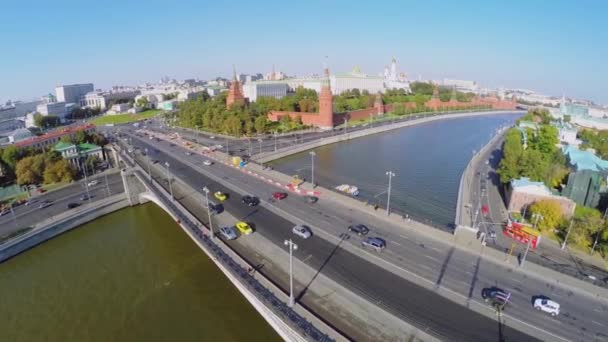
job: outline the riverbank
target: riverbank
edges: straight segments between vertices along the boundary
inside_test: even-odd
[[[49,218],[39,223],[24,234],[18,236],[0,245],[0,263],[10,258],[54,237],[64,233],[107,214],[111,213],[129,206],[125,193],[120,193],[93,203],[89,203],[80,207]]]
[[[406,127],[435,121],[468,117],[494,115],[500,115],[510,113],[519,113],[519,111],[485,111],[481,112],[451,113],[442,113],[422,114],[415,116],[416,118],[375,127],[372,127],[349,132],[346,128],[342,134],[327,137],[293,146],[286,147],[269,152],[265,152],[255,155],[253,159],[260,163],[265,163],[291,155],[322,146],[358,138]],[[423,116],[420,118],[416,117]]]

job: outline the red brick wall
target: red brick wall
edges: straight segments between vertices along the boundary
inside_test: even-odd
[[[525,193],[518,191],[511,191],[509,198],[508,209],[509,212],[522,212],[524,207],[528,206],[536,202],[543,200],[551,200],[557,202],[560,206],[563,215],[569,218],[573,215],[576,206],[575,202],[565,197],[557,196],[545,196]]]
[[[300,116],[304,125],[315,126],[320,126],[322,127],[326,125],[326,123],[323,119],[319,113],[292,112],[282,111],[270,111],[267,118],[271,121],[279,121],[283,116],[288,115],[293,119],[295,119]]]

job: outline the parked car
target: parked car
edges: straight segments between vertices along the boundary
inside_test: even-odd
[[[220,229],[220,233],[225,239],[229,240],[233,240],[237,238],[237,235],[233,227],[221,227]]]
[[[190,156],[192,155],[192,153],[188,151],[187,152],[186,150],[185,155]]]
[[[311,237],[312,235],[311,229],[304,225],[296,225],[292,230],[293,234],[294,234],[304,239],[307,239]]]
[[[492,306],[497,307],[499,306],[504,307],[507,303],[510,297],[510,293],[504,290],[497,287],[491,287],[489,288],[483,288],[481,293],[482,297],[486,303],[490,303]]]
[[[214,163],[213,162],[209,160],[206,160],[202,163],[206,166],[210,166]]]
[[[367,238],[363,240],[361,244],[362,244],[363,247],[371,248],[379,252],[383,250],[386,246],[386,243],[384,239],[377,237],[367,237]]]
[[[98,180],[93,180],[91,181],[86,185],[90,187],[93,186],[94,186],[98,184]]]
[[[227,195],[224,193],[220,191],[218,191],[214,193],[214,197],[219,200],[221,201],[225,201],[227,199]]]
[[[543,311],[550,314],[552,317],[559,315],[560,308],[560,304],[548,298],[537,298],[534,302],[534,307],[536,310]]]
[[[217,204],[209,203],[209,210],[210,210],[212,214],[216,214],[216,215],[221,213],[225,210],[224,209],[223,205],[219,203]]]
[[[259,204],[260,202],[260,201],[257,197],[248,195],[246,195],[242,197],[242,203],[243,203],[251,207],[251,206],[255,206]]]
[[[6,215],[10,213],[10,210],[6,209],[5,209],[1,211],[0,212],[0,216],[2,216]]]
[[[24,204],[27,206],[32,205],[30,204],[34,204],[38,201],[35,199],[31,199],[27,200]]]
[[[354,225],[350,225],[348,228],[349,231],[361,236],[362,235],[367,235],[369,231],[369,228],[362,224],[358,224]]]
[[[241,222],[237,222],[235,226],[239,231],[242,234],[247,235],[253,233],[253,231],[249,224],[245,222],[239,221]]]
[[[53,204],[53,202],[48,200],[44,200],[46,201],[41,202],[39,206],[40,209],[45,208]]]
[[[307,202],[313,204],[317,202],[318,201],[318,197],[314,196],[307,196],[306,199]]]
[[[80,198],[81,202],[82,201],[90,200],[93,196],[86,195],[82,195]]]
[[[68,203],[67,206],[68,209],[72,209],[77,207],[81,205],[78,203]]]
[[[286,198],[287,197],[287,193],[283,192],[274,192],[273,194],[273,198],[278,200],[282,200]]]

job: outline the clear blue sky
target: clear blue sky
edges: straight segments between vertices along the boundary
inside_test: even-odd
[[[131,1],[115,0],[93,1],[38,1],[20,0],[2,4],[0,27],[0,100],[33,98],[52,91],[55,85],[82,82],[94,82],[96,87],[154,81],[165,75],[175,78],[230,76],[233,62],[241,73],[269,72],[273,63],[288,74],[305,74],[320,71],[325,54],[333,71],[347,71],[357,64],[368,74],[377,74],[393,55],[399,59],[401,69],[412,78],[454,78],[476,80],[483,85],[527,88],[554,95],[562,94],[608,104],[608,21],[608,1],[406,1],[340,1],[322,0],[290,1]]]

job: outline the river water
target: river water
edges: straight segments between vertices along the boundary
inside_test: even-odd
[[[359,197],[370,202],[385,207],[387,199],[388,179],[386,172],[390,170],[397,175],[392,178],[391,197],[391,209],[400,215],[406,215],[441,228],[450,229],[454,221],[459,184],[462,173],[475,151],[477,151],[489,141],[499,127],[512,124],[521,114],[506,114],[460,118],[430,122],[316,148],[315,167],[315,182],[320,185],[332,189],[341,184],[356,185],[360,191]],[[298,174],[308,180],[311,180],[311,157],[308,150],[268,163],[275,169],[290,175]]]
[[[53,239],[0,264],[0,341],[281,341],[279,337],[230,282],[164,211],[152,204],[146,204],[107,215]]]

